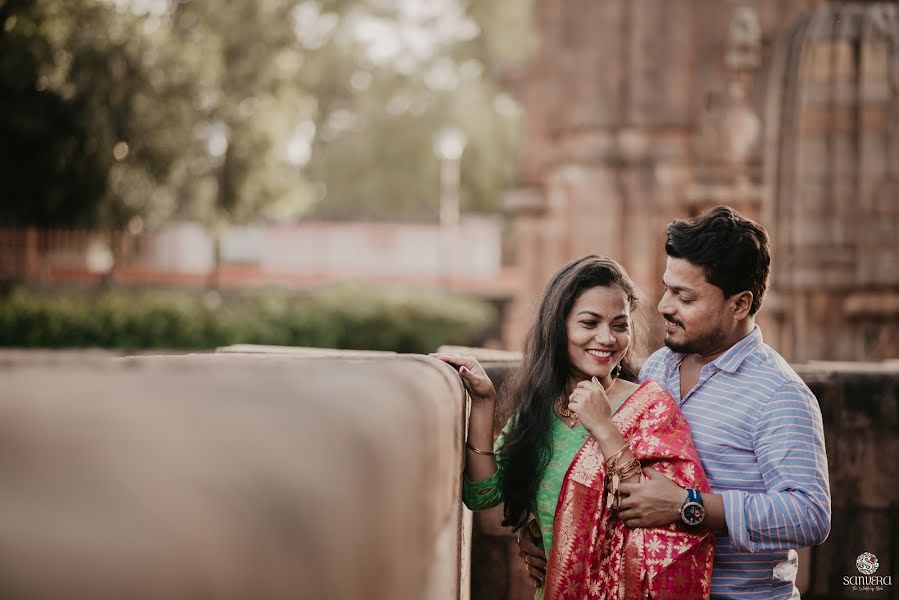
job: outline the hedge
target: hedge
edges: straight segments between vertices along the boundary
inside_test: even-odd
[[[424,353],[432,351],[441,344],[477,345],[498,317],[490,303],[434,291],[340,286],[320,289],[301,296],[275,295],[245,299],[233,298],[211,303],[204,294],[141,294],[118,291],[92,294],[47,295],[17,290],[0,299],[0,346],[54,348],[91,347],[129,349],[207,349],[237,343],[246,343]]]

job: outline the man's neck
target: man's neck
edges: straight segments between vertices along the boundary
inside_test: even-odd
[[[754,318],[750,317],[745,320],[736,326],[732,332],[717,346],[705,352],[692,354],[687,357],[697,364],[704,366],[710,363],[734,346],[751,333],[755,325]]]

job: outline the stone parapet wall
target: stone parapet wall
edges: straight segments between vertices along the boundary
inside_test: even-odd
[[[423,356],[272,354],[229,354],[112,358],[98,353],[1,353],[0,435],[0,556],[0,597],[34,600],[122,598],[163,600],[209,598],[437,600],[468,597],[469,532],[459,500],[466,398],[459,380],[443,363]]]
[[[809,593],[803,598],[820,599],[893,598],[897,592],[889,589],[868,594],[856,592],[843,584],[843,577],[860,575],[854,564],[860,553],[869,552],[878,556],[880,567],[876,575],[899,576],[899,440],[899,360],[881,363],[855,363],[813,362],[795,367],[817,397],[821,406],[830,472],[833,513],[831,534],[825,543],[811,550],[809,569]]]

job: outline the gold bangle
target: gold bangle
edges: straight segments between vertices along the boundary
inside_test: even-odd
[[[609,458],[605,462],[608,467],[610,467],[623,455],[624,451],[628,449],[628,445],[626,442],[622,447]]]
[[[641,465],[638,459],[634,458],[623,466],[617,466],[612,470],[618,473],[624,479],[626,473],[633,476],[634,472],[629,472],[636,468],[639,472]]]
[[[638,474],[642,471],[642,467],[640,461],[636,458],[631,461],[622,467],[609,469],[609,476],[613,479],[617,477],[620,481],[626,479]]]
[[[466,442],[466,448],[478,454],[492,456],[497,453],[494,451],[485,451],[477,448],[470,444],[471,443]]]

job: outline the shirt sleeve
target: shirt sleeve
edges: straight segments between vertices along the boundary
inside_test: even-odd
[[[640,370],[638,377],[639,383],[642,383],[648,379],[653,379],[659,382],[664,381],[664,363],[661,357],[661,350],[654,353],[645,361]]]
[[[650,363],[648,359],[647,362],[642,366],[638,375],[638,382],[641,383],[645,381],[649,377],[647,365]]]
[[[725,508],[725,517],[732,546],[739,551],[750,552],[778,551],[821,544],[829,534],[831,523],[830,493],[821,413],[816,398],[802,383],[790,382],[780,387],[761,410],[754,434],[754,449],[758,466],[767,491],[763,493],[730,490],[722,492]]]
[[[495,457],[498,469],[491,475],[481,480],[472,482],[463,474],[462,497],[463,502],[470,510],[475,511],[487,510],[498,505],[503,501],[502,494],[502,481],[503,461],[502,448],[504,439],[510,426],[511,420],[506,424],[494,443],[493,449],[496,453]]]

